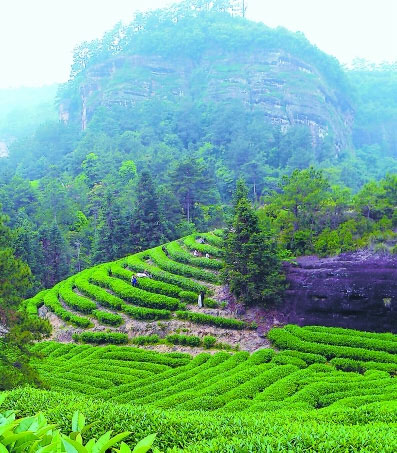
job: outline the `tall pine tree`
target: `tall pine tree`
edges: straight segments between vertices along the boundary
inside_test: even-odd
[[[132,218],[132,226],[131,230],[132,234],[132,242],[137,250],[142,250],[156,246],[166,241],[164,223],[164,215],[161,211],[157,192],[149,172],[145,171],[140,176],[137,187],[137,195],[136,204]]]
[[[41,229],[41,233],[40,235],[45,265],[43,281],[44,286],[48,288],[67,277],[70,269],[70,259],[68,245],[55,219],[50,226],[46,225]]]
[[[93,249],[93,258],[95,263],[111,261],[121,257],[132,250],[128,250],[128,241],[129,237],[128,227],[122,214],[119,205],[112,192],[107,190],[104,195],[103,202],[99,214],[98,221],[98,225],[95,233]]]
[[[273,303],[280,300],[284,286],[284,277],[281,267],[281,261],[278,255],[278,245],[270,231],[261,231],[258,218],[247,197],[248,190],[241,179],[237,184],[236,192],[234,198],[234,213],[233,220],[226,234],[225,243],[225,261],[226,265],[223,274],[225,283],[229,284],[231,290],[238,300],[248,305]]]

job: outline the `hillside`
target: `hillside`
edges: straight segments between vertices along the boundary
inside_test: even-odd
[[[266,344],[266,340],[255,333],[255,326],[251,323],[254,312],[247,315],[247,320],[235,319],[236,305],[233,297],[220,283],[219,273],[223,265],[220,259],[222,239],[211,232],[187,237],[110,263],[105,263],[83,271],[38,294],[24,303],[27,312],[34,316],[39,315],[49,319],[54,328],[52,339],[69,342],[81,333],[81,340],[96,343],[107,342],[124,343],[128,341],[138,344],[156,345],[163,340],[168,341],[160,346],[160,350],[175,345],[190,352],[203,350],[205,337],[213,337],[214,347],[230,349],[236,347],[248,350],[254,350]],[[204,307],[200,309],[197,305],[199,291],[205,292]],[[137,275],[137,286],[133,288],[131,281],[132,275]],[[144,272],[150,274],[150,278],[139,276]],[[206,253],[212,254],[210,258],[205,258]],[[194,253],[202,255],[197,258]]]

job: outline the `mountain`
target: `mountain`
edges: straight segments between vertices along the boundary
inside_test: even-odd
[[[118,25],[99,42],[85,43],[76,52],[71,81],[64,87],[60,102],[60,119],[65,122],[78,121],[84,131],[102,106],[108,110],[133,109],[141,109],[143,104],[161,104],[168,114],[189,115],[192,110],[197,114],[199,122],[213,121],[218,108],[230,110],[237,109],[264,125],[270,125],[284,133],[294,126],[303,126],[310,131],[311,143],[315,148],[330,136],[334,154],[351,145],[351,130],[354,112],[349,100],[347,80],[337,61],[311,45],[301,33],[293,33],[281,28],[275,29],[218,11],[186,11],[183,5],[190,2],[183,2],[178,8],[153,12],[137,17],[133,23],[123,29]],[[185,147],[194,141],[191,136],[184,140]]]

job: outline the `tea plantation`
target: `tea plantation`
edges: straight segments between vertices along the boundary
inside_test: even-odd
[[[10,391],[0,409],[17,410],[20,417],[43,412],[49,421],[67,432],[71,417],[76,410],[84,413],[88,423],[94,423],[87,434],[96,438],[110,430],[114,433],[127,431],[132,433],[124,441],[132,446],[149,434],[156,433],[153,452],[397,452],[397,335],[386,333],[371,333],[339,328],[288,325],[271,329],[267,335],[271,346],[251,353],[244,351],[208,350],[195,355],[179,352],[164,352],[124,345],[133,339],[118,330],[127,317],[148,322],[159,320],[187,319],[191,322],[214,325],[218,328],[248,329],[248,325],[242,320],[199,313],[192,308],[201,289],[209,296],[218,283],[221,260],[221,238],[213,233],[200,236],[206,241],[200,244],[194,236],[84,271],[27,301],[25,307],[32,316],[37,316],[38,307],[44,304],[60,318],[78,327],[80,343],[47,341],[33,345],[34,363],[45,385],[45,389],[22,388]],[[141,278],[137,287],[130,285],[131,274],[146,270],[152,278]],[[202,339],[176,335],[173,340],[199,345]],[[92,332],[92,325],[112,326],[109,332]],[[210,258],[192,256],[191,249],[210,254]],[[80,340],[97,343],[114,343],[100,345],[82,344]],[[210,298],[209,305],[218,303]]]
[[[281,451],[392,452],[397,450],[397,354],[397,336],[389,334],[375,334],[344,329],[289,326],[270,330],[269,337],[277,348],[261,349],[252,354],[242,351],[233,354],[223,351],[213,354],[203,353],[194,357],[180,353],[163,353],[125,346],[99,346],[43,342],[35,345],[34,350],[42,357],[36,359],[38,370],[50,390],[18,389],[9,393],[4,405],[8,409],[18,409],[23,416],[42,410],[50,420],[66,430],[74,410],[81,410],[90,422],[97,421],[91,429],[93,435],[98,436],[109,430],[133,432],[127,441],[132,445],[150,433],[157,433],[154,451],[183,452],[266,452]]]
[[[100,325],[116,329],[124,324],[126,318],[145,321],[178,319],[196,323],[231,329],[242,329],[251,327],[242,321],[228,317],[193,312],[189,310],[189,304],[197,304],[198,293],[202,291],[205,295],[204,305],[208,308],[218,308],[218,303],[210,297],[220,282],[219,272],[223,265],[220,259],[222,255],[222,239],[213,233],[188,236],[180,241],[176,241],[128,257],[117,261],[100,265],[83,271],[59,283],[50,290],[43,291],[25,302],[26,311],[33,316],[37,316],[38,308],[44,305],[62,320],[78,328],[88,329]],[[136,286],[131,285],[131,276],[147,273],[151,278],[143,277],[139,278]],[[209,257],[197,257],[192,254],[193,249],[199,254],[208,254]],[[118,335],[117,343],[123,342]],[[114,342],[109,335],[109,342]]]

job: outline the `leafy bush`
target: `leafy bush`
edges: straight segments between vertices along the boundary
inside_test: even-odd
[[[96,303],[92,301],[73,292],[74,281],[74,277],[73,277],[59,284],[59,294],[62,298],[65,303],[72,308],[83,313],[89,314],[97,308]]]
[[[38,314],[38,308],[44,304],[44,298],[45,294],[50,290],[43,290],[38,293],[33,297],[24,301],[24,308],[27,314],[31,316],[37,316]]]
[[[139,345],[154,344],[158,344],[160,340],[160,338],[158,335],[154,334],[152,335],[144,336],[137,336],[132,339],[132,343],[135,344]]]
[[[219,257],[219,258],[223,256],[223,251],[220,249],[211,245],[198,243],[195,239],[199,237],[202,235],[193,234],[183,239],[183,243],[191,250],[196,250],[202,253],[207,253],[211,256]]]
[[[152,249],[147,252],[148,256],[161,268],[171,273],[188,277],[191,277],[208,282],[215,283],[219,283],[219,277],[216,275],[207,271],[196,268],[182,263],[178,263],[169,259],[160,246]]]
[[[124,344],[128,343],[128,335],[123,333],[113,332],[84,332],[80,334],[73,334],[73,340],[85,343],[104,344],[104,343],[111,344]]]
[[[120,326],[124,322],[123,318],[119,315],[102,311],[100,310],[94,310],[92,313],[95,317],[99,321],[104,324],[106,324],[114,326]]]
[[[104,267],[96,270],[91,276],[91,280],[95,283],[110,289],[122,298],[136,305],[151,308],[173,310],[184,307],[177,299],[158,294],[154,294],[132,286],[124,281],[107,275],[106,268]]]
[[[232,318],[226,318],[204,314],[197,313],[193,312],[183,311],[176,311],[175,313],[177,318],[190,321],[195,323],[213,325],[218,327],[234,329],[243,329],[247,327],[247,325],[245,322]]]
[[[216,342],[216,338],[212,336],[208,335],[203,337],[203,346],[207,349],[209,349],[215,346]]]
[[[165,271],[156,266],[151,265],[142,260],[147,256],[147,252],[142,252],[126,258],[126,261],[129,268],[137,272],[142,272],[146,270],[150,273],[153,279],[173,284],[180,287],[184,290],[191,291],[195,292],[196,294],[201,291],[208,292],[208,288],[204,285],[200,284],[180,275],[176,275],[170,272]]]
[[[184,250],[180,245],[179,241],[174,241],[164,245],[168,256],[173,260],[182,263],[190,264],[194,266],[210,269],[215,269],[219,270],[223,267],[223,263],[220,261],[203,257],[195,257],[190,253]]]
[[[60,318],[65,321],[70,323],[78,327],[82,327],[85,328],[93,326],[91,322],[88,318],[78,316],[64,309],[60,303],[58,299],[58,287],[56,286],[46,293],[43,300],[45,305]]]
[[[75,281],[76,287],[83,293],[94,299],[96,301],[101,305],[116,310],[121,310],[125,302],[120,298],[95,285],[91,284],[88,280],[92,272],[94,272],[96,268],[94,268],[88,273],[81,273],[76,276]]]
[[[166,336],[166,340],[170,343],[173,344],[184,345],[194,347],[201,346],[202,342],[202,341],[199,336],[189,335],[183,335],[174,334]]]
[[[53,429],[57,426],[48,423],[46,419],[42,413],[28,417],[17,419],[15,411],[7,411],[3,414],[0,414],[0,451],[5,452],[55,452],[104,453],[132,434],[128,430],[111,438],[111,431],[106,432],[97,440],[93,438],[88,441],[84,445],[82,436],[91,428],[91,425],[85,425],[85,417],[78,411],[74,412],[71,426],[72,432],[68,435],[63,434],[59,429]],[[147,452],[152,446],[156,436],[151,434],[139,442],[136,446],[133,451],[143,453]],[[119,451],[123,453],[131,453],[131,449],[123,441]],[[4,394],[0,396],[0,404],[2,404],[8,395]]]
[[[137,307],[125,304],[122,305],[122,311],[130,316],[135,319],[140,320],[157,320],[170,319],[172,315],[171,310],[159,309],[154,309],[142,307]]]
[[[138,278],[138,287],[143,290],[155,293],[161,294],[172,297],[178,297],[181,290],[179,286],[154,280],[151,278]],[[112,275],[121,279],[125,280],[130,283],[133,272],[123,267],[128,264],[124,261],[120,262],[117,262],[111,265],[110,268]]]
[[[281,348],[296,350],[303,352],[308,352],[322,355],[329,359],[336,357],[346,358],[363,361],[371,361],[389,363],[397,363],[397,355],[391,354],[386,352],[355,347],[348,346],[332,345],[310,341],[298,337],[297,335],[306,335],[301,327],[289,325],[284,328],[273,328],[268,334],[268,338],[276,345]],[[326,343],[327,339],[327,334],[324,333],[322,338]],[[307,329],[305,333],[311,333]]]

